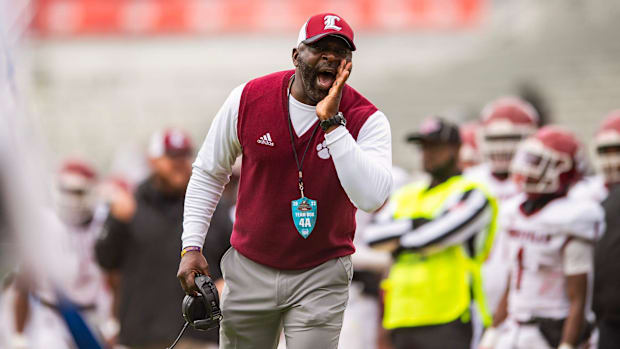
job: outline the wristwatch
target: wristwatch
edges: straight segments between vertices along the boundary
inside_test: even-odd
[[[339,125],[346,126],[346,120],[343,115],[342,112],[338,112],[337,114],[328,119],[327,119],[320,121],[320,127],[324,130],[322,131],[327,131],[330,127]]]

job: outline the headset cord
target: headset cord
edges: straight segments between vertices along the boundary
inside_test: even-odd
[[[170,347],[166,348],[167,349],[173,349],[180,339],[184,333],[187,328],[189,324],[190,323],[186,321],[178,336]]]

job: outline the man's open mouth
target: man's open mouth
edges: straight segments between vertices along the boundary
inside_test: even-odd
[[[336,76],[335,70],[326,70],[328,69],[320,71],[317,75],[317,84],[319,88],[325,90],[329,90],[334,82],[335,82]]]

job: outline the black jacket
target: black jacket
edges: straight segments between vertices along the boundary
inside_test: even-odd
[[[104,269],[121,271],[120,299],[118,313],[121,326],[119,339],[122,344],[130,346],[139,346],[169,344],[175,339],[184,322],[181,313],[181,304],[184,294],[176,275],[180,259],[184,197],[166,197],[154,187],[152,179],[148,179],[138,187],[135,196],[137,207],[134,217],[129,223],[123,223],[111,217],[107,221],[105,230],[95,247],[97,260]],[[217,340],[217,330],[199,332],[189,328],[188,336],[213,342]]]
[[[606,226],[605,233],[595,246],[594,265],[594,275],[593,308],[598,320],[609,320],[620,323],[620,184],[611,188],[609,195],[603,203],[606,217]]]

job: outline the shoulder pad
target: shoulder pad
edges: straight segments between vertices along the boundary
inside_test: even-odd
[[[596,200],[594,201],[602,202],[606,198],[608,194],[608,190],[606,186],[605,187],[605,182],[602,176],[598,175],[584,178],[578,182],[571,188],[569,192],[569,196],[581,199]]]
[[[596,201],[582,198],[578,199],[570,196],[565,198],[556,200],[549,204],[546,210],[540,213],[546,215],[545,219],[549,224],[562,227],[562,231],[569,235],[588,240],[595,240],[600,236],[604,226],[604,211],[600,204]]]

